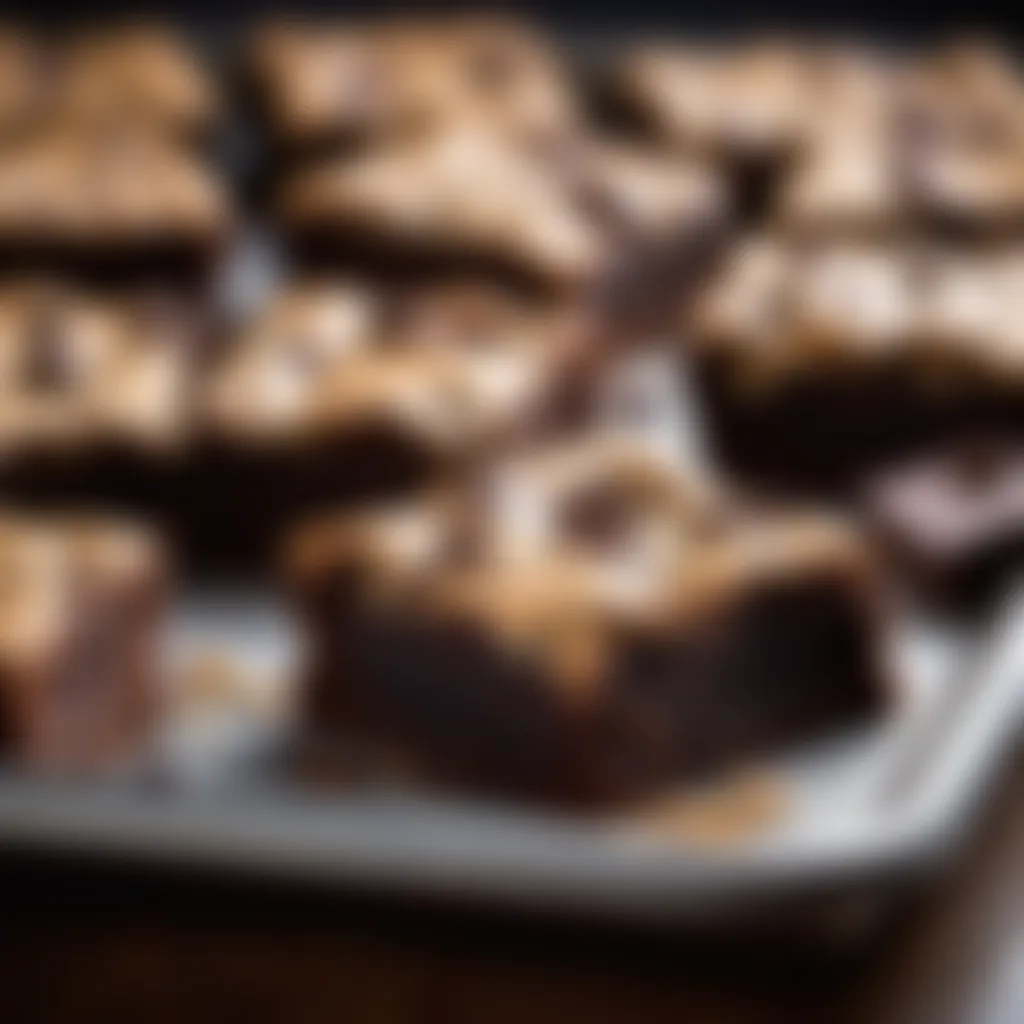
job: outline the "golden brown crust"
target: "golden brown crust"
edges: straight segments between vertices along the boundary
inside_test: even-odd
[[[573,129],[577,118],[573,97],[558,61],[544,41],[526,27],[512,20],[489,17],[467,17],[450,19],[410,20],[341,26],[293,23],[265,25],[258,33],[251,48],[251,65],[277,135],[295,144],[345,136],[380,138],[467,121],[488,123],[507,136],[527,141],[552,137]]]
[[[302,170],[285,182],[278,205],[285,224],[300,235],[354,240],[359,244],[401,252],[408,249],[483,258],[517,269],[557,286],[582,286],[610,268],[628,244],[654,246],[692,238],[722,226],[727,210],[727,195],[720,179],[706,167],[620,145],[583,140],[528,153],[507,145],[488,128],[460,128],[416,138],[360,157],[329,160]]]
[[[239,340],[208,380],[203,400],[206,423],[216,435],[240,444],[282,445],[340,435],[370,424],[387,424],[414,437],[438,453],[455,454],[526,421],[552,388],[576,338],[575,321],[569,311],[533,311],[482,287],[435,288],[401,299],[353,285],[298,286],[282,294]]]
[[[645,46],[624,57],[613,73],[613,89],[652,124],[661,137],[682,148],[707,154],[753,154],[786,152],[799,142],[807,100],[799,49],[785,45],[768,44],[730,49]]]
[[[417,249],[429,247],[479,253],[491,259],[510,259],[559,282],[576,283],[593,274],[606,260],[605,241],[596,227],[566,203],[562,189],[531,158],[505,148],[486,131],[459,129],[351,160],[328,161],[297,173],[283,185],[279,209],[286,224],[300,233],[327,231],[382,241],[384,245]]]
[[[168,243],[193,245],[212,250],[222,244],[230,231],[232,218],[228,199],[215,175],[197,159],[156,134],[119,126],[115,130],[99,132],[81,127],[45,129],[5,146],[0,155],[0,244],[98,248]]]
[[[898,365],[918,369],[922,382],[942,375],[988,381],[994,387],[1017,387],[1024,378],[1024,362],[1018,308],[1024,284],[1024,255],[1014,248],[975,253],[878,244],[840,242],[797,246],[777,237],[763,237],[740,247],[689,318],[693,339],[701,353],[724,360],[744,387],[768,389],[824,366],[867,367]]]
[[[166,131],[172,137],[188,138],[208,130],[219,116],[219,97],[194,48],[166,24],[139,22],[72,35],[54,58],[58,66],[51,104],[55,117],[74,124],[97,127],[128,122]]]

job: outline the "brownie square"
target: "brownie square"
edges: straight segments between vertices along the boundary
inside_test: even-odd
[[[150,535],[124,523],[82,518],[46,518],[6,513],[0,516],[0,569],[4,582],[0,596],[0,756],[33,770],[75,773],[115,767],[139,752],[160,704],[156,645],[166,585],[166,570],[159,546]]]
[[[1019,321],[1015,314],[1024,265],[1016,248],[976,251],[863,242],[798,243],[767,236],[741,246],[687,317],[693,357],[715,446],[732,470],[766,485],[817,491],[844,491],[868,470],[952,438],[976,432],[1017,433],[1021,429]]]
[[[876,234],[890,236],[912,230],[936,236],[976,240],[1016,237],[1024,221],[1024,124],[1019,113],[1024,96],[1024,77],[997,48],[960,45],[909,54],[876,79],[871,88],[858,90],[810,124],[803,146],[780,184],[776,213],[779,225],[787,230],[813,233]]]
[[[192,494],[195,513],[193,545],[200,560],[211,563],[264,565],[282,528],[297,515],[335,505],[394,499],[450,476],[548,419],[586,351],[588,321],[571,308],[529,304],[509,293],[473,283],[401,289],[320,280],[294,284],[270,302],[207,369],[200,393],[201,442]]]
[[[665,144],[732,162],[773,162],[789,154],[801,141],[807,107],[813,99],[806,87],[808,52],[803,48],[786,44],[760,43],[731,45],[660,45],[651,43],[632,49],[612,64],[604,79],[602,93],[618,112]]]
[[[0,260],[9,265],[69,269],[94,276],[105,268],[136,280],[146,271],[161,271],[164,277],[201,278],[223,250],[234,226],[230,202],[217,176],[203,161],[160,133],[135,125],[118,123],[103,131],[89,125],[42,127],[7,143],[0,152]]]
[[[115,296],[42,281],[11,283],[0,290],[0,498],[42,506],[94,504],[149,514],[168,512],[190,441],[189,387],[199,327],[175,299],[155,292]]]
[[[483,121],[503,135],[525,142],[551,139],[575,128],[578,116],[571,88],[557,56],[541,36],[517,20],[492,16],[434,17],[428,20],[413,18],[346,25],[295,22],[263,25],[250,47],[249,68],[257,99],[276,142],[294,151],[334,145],[377,143],[407,134],[463,121]]]
[[[424,136],[362,156],[317,162],[285,179],[280,195],[279,215],[301,259],[312,264],[372,266],[391,277],[428,277],[443,271],[484,276],[542,294],[628,298],[628,283],[646,282],[649,290],[676,296],[702,266],[728,225],[729,194],[713,172],[700,165],[615,144],[581,140],[525,152],[478,125]],[[618,302],[630,312],[637,302]]]
[[[330,737],[366,733],[398,743],[431,772],[462,785],[580,806],[604,805],[640,797],[869,719],[885,707],[889,694],[877,647],[874,575],[866,548],[848,529],[815,515],[788,513],[751,518],[726,507],[710,487],[627,445],[597,442],[508,464],[469,496],[450,493],[384,512],[323,520],[297,532],[287,562],[305,619],[311,653],[305,704],[311,730]]]

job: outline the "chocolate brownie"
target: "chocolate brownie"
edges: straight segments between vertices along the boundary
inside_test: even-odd
[[[205,268],[223,247],[231,229],[230,203],[215,174],[198,159],[150,130],[123,127],[100,131],[85,127],[41,129],[0,149],[0,254],[11,260],[46,257],[46,262],[67,260],[90,269],[106,261],[117,262],[134,271],[152,260],[177,267]]]
[[[587,139],[527,153],[507,145],[487,130],[465,128],[426,136],[358,158],[328,161],[299,172],[284,184],[280,205],[283,221],[302,248],[357,260],[383,262],[388,272],[435,270],[439,265],[489,273],[551,291],[606,290],[628,265],[640,276],[652,257],[703,251],[724,230],[728,198],[720,182],[703,167]]]
[[[646,45],[628,52],[612,65],[606,86],[611,98],[664,143],[731,160],[777,159],[792,151],[801,141],[809,96],[805,85],[807,52],[797,46],[769,43],[722,46],[682,46]]]
[[[0,499],[13,497],[34,503],[91,502],[158,511],[173,490],[174,475],[189,442],[188,390],[197,325],[176,306],[159,296],[103,297],[53,283],[22,283],[0,288]]]
[[[891,233],[912,227],[946,235],[984,237],[1019,234],[1024,222],[1024,78],[995,47],[957,46],[914,54],[889,73],[885,88],[866,92],[815,122],[789,178],[782,182],[778,205],[779,221],[788,228],[821,232],[839,229]]]
[[[252,45],[251,64],[258,96],[276,138],[290,147],[307,147],[323,143],[370,141],[466,120],[483,121],[508,136],[527,142],[571,132],[577,121],[574,100],[559,60],[543,39],[526,26],[508,18],[463,16],[454,18],[411,19],[346,26],[296,23],[263,26]]]
[[[159,706],[159,678],[156,647],[167,580],[164,558],[153,536],[125,523],[74,517],[48,518],[0,513],[0,752],[0,756],[32,770],[78,773],[114,767],[139,752]]]
[[[772,237],[741,245],[718,281],[687,316],[698,375],[718,450],[730,467],[764,482],[815,489],[844,488],[873,466],[958,435],[988,430],[1019,433],[1021,426],[1021,343],[1017,307],[1024,280],[1024,259],[1016,249],[977,253],[864,243],[792,244]]]
[[[209,492],[208,511],[200,515],[199,533],[213,532],[199,547],[215,558],[243,548],[265,552],[267,541],[298,511],[341,501],[361,501],[405,493],[450,472],[542,422],[583,354],[588,324],[571,309],[534,308],[504,292],[474,284],[389,291],[364,285],[317,282],[293,285],[270,304],[210,368],[203,388],[204,488]],[[237,524],[235,510],[241,495],[252,495],[246,524]]]
[[[811,513],[744,514],[700,480],[691,479],[644,452],[617,444],[589,443],[495,466],[478,486],[381,512],[327,518],[299,530],[286,560],[306,620],[311,654],[305,706],[312,730],[335,739],[353,731],[403,743],[430,771],[468,786],[583,806],[634,798],[866,720],[886,706],[889,691],[877,657],[871,560],[865,547],[848,529]]]

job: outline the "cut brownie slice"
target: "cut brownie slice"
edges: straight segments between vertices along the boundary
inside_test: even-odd
[[[1024,264],[1017,249],[977,253],[863,243],[794,244],[768,237],[743,246],[687,317],[713,438],[731,468],[767,483],[815,490],[847,487],[864,471],[967,431],[1020,431],[1020,387],[1023,368],[1018,307]]]
[[[0,495],[39,505],[106,505],[149,514],[166,510],[192,432],[187,401],[198,326],[176,301],[154,293],[112,297],[47,282],[28,282],[0,288]]]
[[[48,519],[5,513],[0,518],[0,753],[31,768],[72,772],[111,767],[138,751],[157,712],[159,694],[156,645],[166,585],[166,568],[158,545],[150,535],[126,524],[72,518]]]
[[[765,40],[727,45],[678,46],[648,45],[627,52],[600,80],[600,95],[607,112],[616,120],[662,146],[710,161],[726,173],[736,191],[737,209],[749,220],[758,222],[775,207],[778,185],[786,180],[790,168],[802,162],[812,141],[822,129],[835,134],[849,133],[863,119],[861,110],[884,91],[885,69],[877,54],[864,49],[836,43],[825,45],[782,40]]]
[[[511,438],[541,426],[559,404],[560,393],[576,381],[571,369],[581,365],[588,333],[584,319],[569,308],[534,307],[498,290],[468,284],[390,291],[358,285],[317,282],[293,286],[274,301],[211,369],[203,390],[204,462],[198,536],[210,531],[208,540],[196,543],[208,556],[227,556],[235,546],[257,560],[283,525],[301,511],[406,494],[463,466]],[[247,508],[246,524],[236,521],[239,502]]]
[[[7,145],[0,164],[0,257],[16,264],[69,265],[90,274],[108,266],[137,278],[144,268],[191,276],[207,270],[228,239],[233,224],[230,203],[215,174],[201,160],[147,126],[117,123],[107,131],[84,125],[39,129]]]
[[[409,507],[316,523],[300,531],[290,547],[288,564],[306,615],[312,654],[307,693],[309,724],[329,735],[360,730],[398,740],[445,778],[519,795],[586,805],[632,798],[864,721],[884,708],[889,696],[877,645],[874,575],[866,548],[847,528],[813,515],[744,516],[710,489],[627,445],[589,444],[506,464],[470,493],[445,494]]]
[[[307,147],[319,144],[376,141],[466,120],[485,121],[505,136],[525,143],[548,139],[574,129],[577,119],[573,95],[558,58],[539,35],[512,19],[480,16],[402,20],[343,26],[321,23],[264,25],[252,45],[250,65],[258,97],[276,139],[290,147]]]
[[[285,181],[280,202],[281,216],[300,253],[319,262],[355,261],[360,267],[370,260],[391,274],[436,274],[439,267],[488,275],[547,293],[584,292],[602,295],[616,287],[626,269],[641,280],[668,264],[676,273],[663,285],[673,292],[692,273],[694,262],[727,227],[727,194],[716,176],[701,166],[605,143],[578,140],[527,152],[503,142],[491,129],[477,126],[426,135],[355,159],[328,160],[303,169]]]

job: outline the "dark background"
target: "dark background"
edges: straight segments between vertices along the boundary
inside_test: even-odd
[[[263,0],[183,0],[173,4],[143,4],[114,0],[83,0],[37,0],[30,5],[0,1],[0,17],[20,21],[27,19],[48,24],[106,16],[150,14],[181,19],[203,26],[232,27],[259,14],[305,11],[346,15],[464,10],[500,10],[533,16],[556,29],[584,35],[608,35],[622,32],[726,34],[764,30],[852,31],[901,39],[965,30],[1004,35],[1018,41],[1024,28],[1024,9],[1006,0],[972,0],[968,4],[941,0],[931,3],[888,3],[883,0],[863,0],[859,3],[819,0],[627,0],[595,3],[584,0],[521,4],[352,3],[324,2],[286,3]]]

